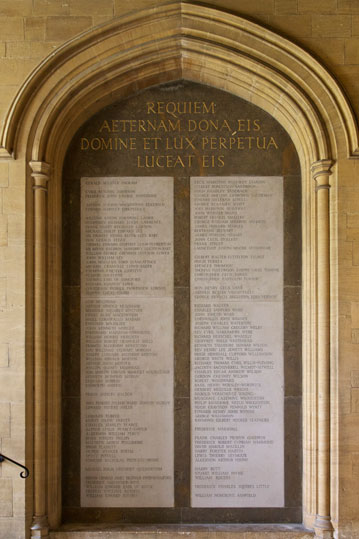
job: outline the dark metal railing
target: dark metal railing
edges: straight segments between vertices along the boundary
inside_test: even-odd
[[[30,472],[28,468],[27,467],[8,457],[0,453],[0,463],[1,463],[5,460],[9,461],[18,466],[22,468],[23,468],[24,471],[20,472],[20,477],[24,478],[25,479],[29,476]]]

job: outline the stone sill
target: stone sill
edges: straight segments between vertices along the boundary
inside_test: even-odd
[[[313,539],[314,532],[307,530],[300,525],[270,524],[255,524],[249,525],[245,524],[189,525],[125,525],[121,526],[107,525],[64,525],[60,529],[51,531],[50,536],[51,539],[132,539],[140,536],[146,539],[149,537],[164,539],[172,539],[183,537],[194,539],[307,539]]]

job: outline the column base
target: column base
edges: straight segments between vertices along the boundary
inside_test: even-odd
[[[49,537],[49,527],[48,523],[47,518],[46,516],[34,516],[32,525],[30,529],[31,529],[31,538],[34,539],[45,539]]]
[[[315,536],[316,538],[325,539],[333,539],[334,535],[334,530],[329,516],[326,516],[316,515],[315,523],[314,524]]]

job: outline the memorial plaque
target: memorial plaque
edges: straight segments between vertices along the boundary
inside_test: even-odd
[[[62,269],[63,305],[62,354],[62,427],[62,516],[65,523],[87,522],[176,524],[302,522],[301,464],[301,322],[301,181],[299,161],[290,137],[272,116],[249,102],[212,87],[182,80],[152,87],[115,101],[87,120],[73,137],[64,162],[62,191],[64,255]]]
[[[173,457],[173,179],[167,177],[127,178],[81,178],[81,505],[85,507],[172,507],[174,502]]]
[[[284,399],[283,342],[283,177],[240,177],[191,177],[191,329],[192,477],[191,486],[193,507],[282,507],[284,503],[284,430],[283,421]]]

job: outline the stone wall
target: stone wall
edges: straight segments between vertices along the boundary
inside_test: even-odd
[[[26,392],[31,390],[31,383],[26,384],[25,371],[25,250],[26,246],[24,165],[21,160],[4,159],[0,160],[0,422],[1,452],[24,463],[26,450],[25,427],[27,420],[31,419],[31,410],[25,411]],[[339,219],[338,266],[340,307],[338,328],[339,334],[339,359],[341,366],[338,395],[341,413],[339,427],[340,450],[338,489],[339,519],[344,520],[340,538],[353,538],[359,535],[358,508],[359,472],[359,366],[357,361],[359,342],[359,196],[358,180],[359,162],[348,161],[341,165],[347,179],[339,188]],[[0,128],[4,123],[6,115],[17,92],[27,77],[46,57],[67,41],[82,32],[119,16],[131,10],[154,6],[164,2],[144,0],[0,0]],[[293,40],[324,63],[343,87],[357,116],[359,115],[359,1],[353,0],[208,0],[209,5],[230,10]],[[25,538],[25,532],[32,510],[31,503],[25,504],[26,497],[31,491],[31,478],[27,486],[19,476],[19,469],[8,463],[2,463],[0,470],[0,538]]]
[[[2,74],[0,84],[0,117],[3,121],[11,101],[28,74],[48,55],[63,43],[84,31],[131,11],[167,3],[167,1],[143,0],[58,0],[2,0],[0,8],[0,69]],[[350,97],[354,109],[359,113],[359,97],[356,90],[359,80],[359,3],[354,0],[242,0],[208,0],[207,5],[227,9],[261,24],[295,41],[313,54],[326,65],[342,84]]]

